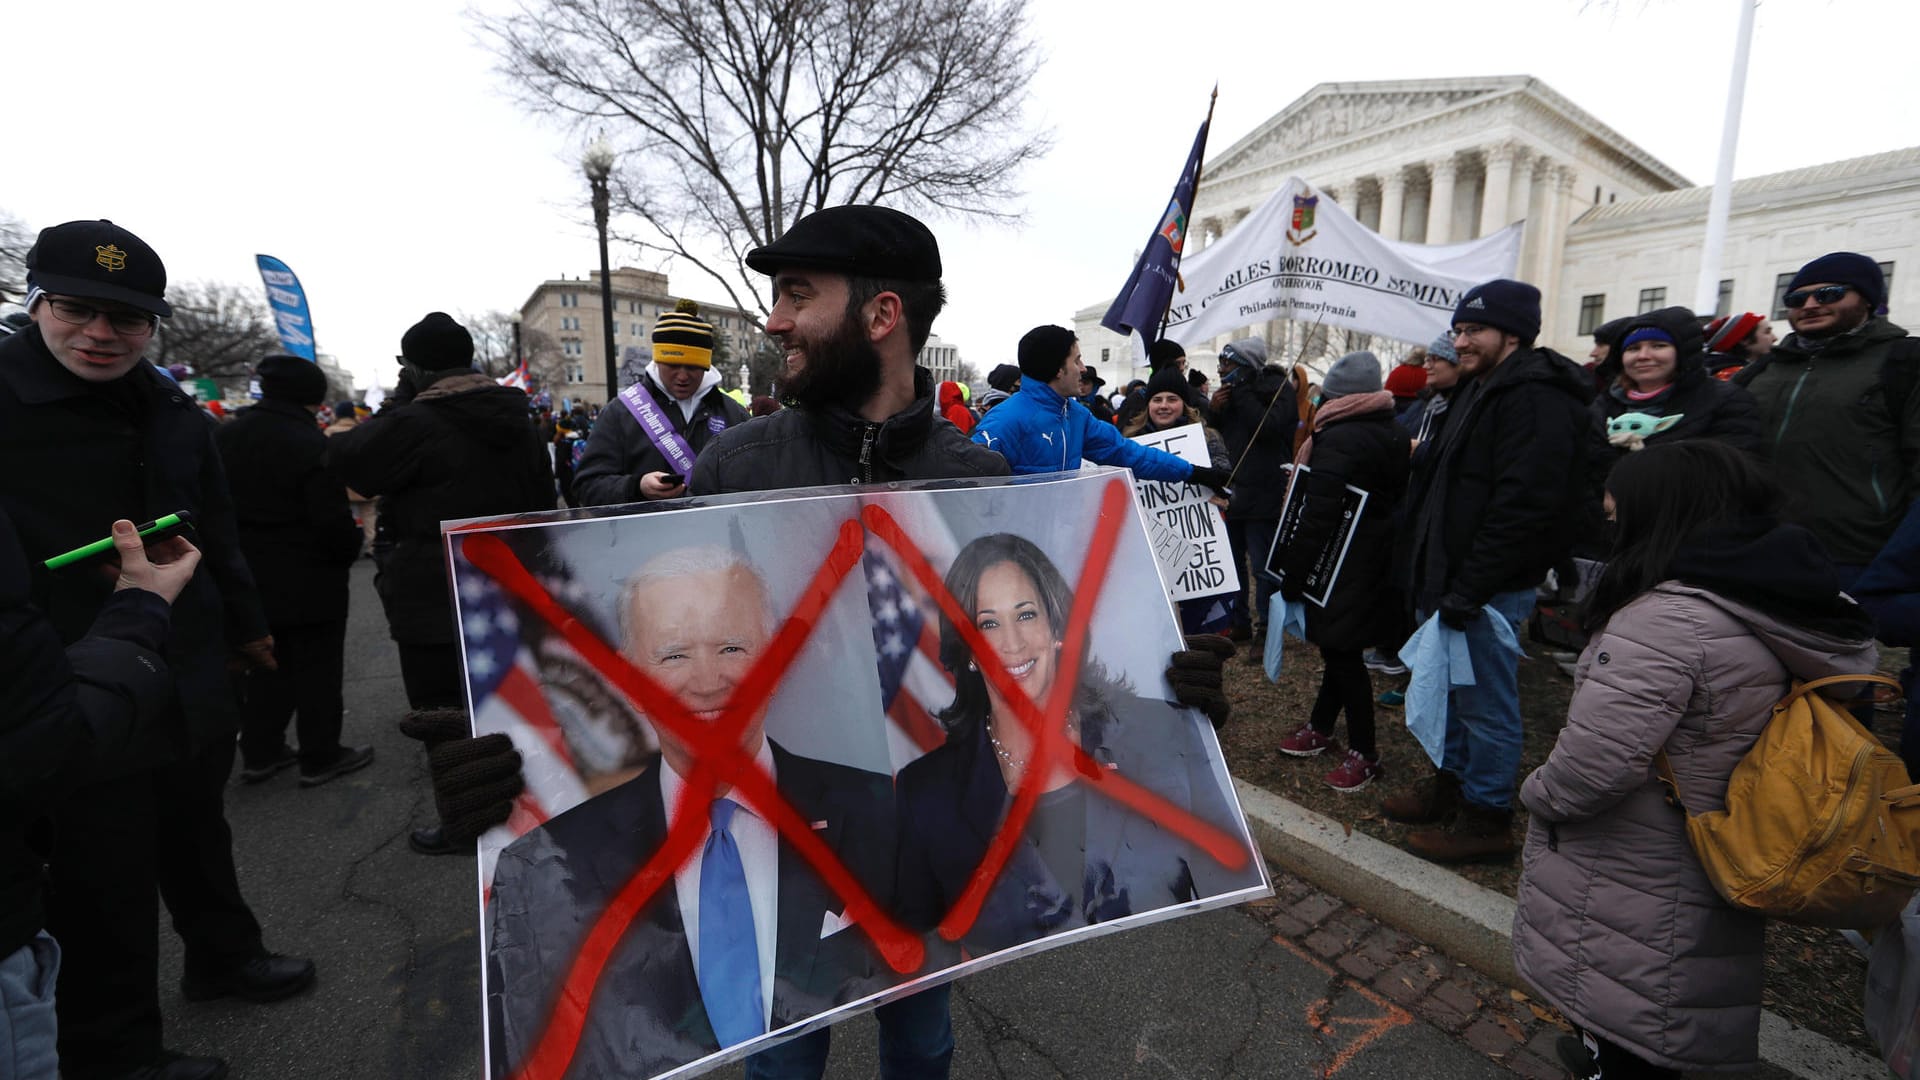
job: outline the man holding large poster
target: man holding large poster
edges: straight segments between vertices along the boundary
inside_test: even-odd
[[[841,902],[767,820],[769,814],[720,780],[704,799],[693,747],[656,723],[660,752],[638,777],[553,819],[503,850],[496,867],[489,913],[489,990],[496,1007],[491,1060],[496,1077],[523,1066],[550,1028],[582,1027],[565,1076],[654,1075],[883,988],[892,980]],[[764,581],[744,558],[723,548],[689,547],[654,556],[627,580],[622,595],[623,654],[673,694],[697,718],[713,724],[772,638],[775,621]],[[796,755],[765,738],[763,705],[739,735],[739,745],[869,893],[883,902],[894,869],[890,777]],[[609,992],[594,996],[592,979],[579,986],[573,972],[600,915],[667,841],[669,822],[685,813],[710,821],[699,854],[680,863],[605,957],[598,983]]]

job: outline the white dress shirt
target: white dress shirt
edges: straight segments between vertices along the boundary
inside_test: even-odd
[[[739,850],[751,904],[759,962],[764,1025],[770,1026],[778,915],[779,846],[777,832],[735,789],[720,797],[732,798],[738,805],[729,827]],[[701,822],[701,840],[692,857],[675,873],[676,895],[696,974],[699,970],[700,943],[699,924],[701,864],[707,838],[711,835],[707,802],[688,808]],[[685,781],[663,755],[660,782],[664,808],[670,822]],[[754,761],[759,768],[777,781],[771,748],[763,737]]]

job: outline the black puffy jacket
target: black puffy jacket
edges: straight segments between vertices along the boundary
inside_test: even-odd
[[[1326,608],[1307,605],[1307,639],[1318,645],[1345,650],[1364,649],[1393,639],[1402,624],[1401,603],[1391,581],[1395,512],[1405,491],[1409,468],[1409,435],[1395,420],[1392,398],[1384,393],[1376,409],[1340,416],[1313,433],[1300,523],[1282,565],[1289,580],[1300,581],[1341,522],[1348,484],[1367,492],[1369,497],[1355,528]]]
[[[1234,484],[1225,516],[1227,520],[1278,520],[1284,503],[1286,482],[1283,467],[1291,463],[1299,420],[1295,389],[1290,379],[1276,366],[1268,366],[1249,378],[1216,392],[1212,404],[1214,428],[1219,431],[1235,464]]]
[[[1533,348],[1518,350],[1492,370],[1457,389],[1429,465],[1423,462],[1409,496],[1412,543],[1411,586],[1416,608],[1432,611],[1449,592],[1472,604],[1484,604],[1496,594],[1534,587],[1564,558],[1587,523],[1582,512],[1587,488],[1587,438],[1592,381],[1585,370],[1551,349]]]
[[[30,602],[30,564],[4,511],[0,509],[0,696],[7,704],[0,712],[0,959],[25,945],[45,923],[41,883],[52,835],[38,809],[73,784],[114,768],[143,763],[151,758],[150,742],[166,740],[153,728],[160,717],[170,714],[174,683],[160,654],[168,635],[168,606],[158,595],[142,590],[121,590],[107,597],[87,634],[66,648],[48,619]]]
[[[867,421],[841,408],[788,408],[722,432],[699,454],[690,487],[691,494],[708,495],[840,484],[1008,475],[1010,471],[1004,457],[972,441],[934,411],[933,381],[927,368],[915,368],[915,401],[906,409],[882,422]]]
[[[553,509],[554,485],[545,450],[528,413],[526,395],[469,370],[441,372],[407,404],[390,407],[327,442],[327,465],[350,487],[364,495],[381,497],[381,519],[395,546],[381,563],[377,583],[394,641],[409,644],[450,644],[458,641],[440,527],[442,521]]]

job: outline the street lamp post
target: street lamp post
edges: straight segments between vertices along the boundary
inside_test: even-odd
[[[607,389],[606,403],[611,404],[618,390],[617,375],[618,366],[614,338],[614,320],[607,236],[609,209],[608,180],[614,160],[614,153],[602,134],[587,148],[582,159],[582,167],[592,189],[592,205],[598,239],[601,276],[600,282],[605,376]]]

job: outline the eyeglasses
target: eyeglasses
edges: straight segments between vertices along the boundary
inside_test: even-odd
[[[107,311],[67,299],[48,297],[47,302],[54,316],[63,323],[76,326],[87,326],[98,316],[105,316],[111,328],[119,334],[134,335],[150,331],[154,325],[155,316],[146,313]]]
[[[1789,292],[1784,295],[1783,302],[1787,308],[1796,309],[1803,307],[1810,298],[1822,306],[1833,304],[1843,298],[1850,289],[1848,285],[1829,285],[1814,289],[1802,289]]]
[[[1470,337],[1490,328],[1481,324],[1459,324],[1453,327],[1452,336],[1456,338],[1463,337]]]

